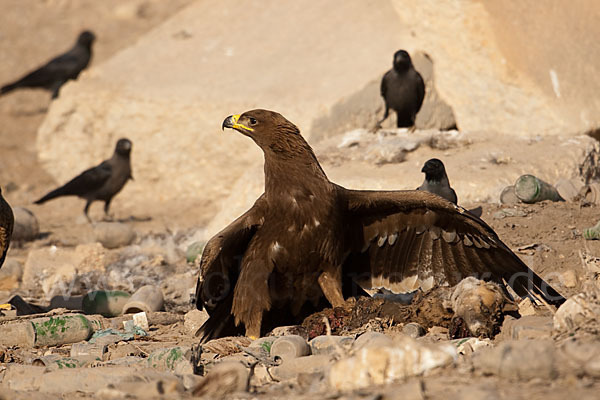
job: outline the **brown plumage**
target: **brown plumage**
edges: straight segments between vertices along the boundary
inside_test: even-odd
[[[420,287],[425,290],[437,285],[453,285],[469,275],[502,283],[506,281],[519,296],[542,297],[551,304],[560,305],[565,299],[524,264],[483,221],[443,198],[424,191],[370,191],[348,190],[329,181],[308,143],[303,139],[297,127],[278,113],[265,110],[253,110],[240,115],[230,116],[223,123],[223,127],[231,128],[253,139],[264,152],[265,191],[250,209],[211,239],[207,244],[201,259],[201,270],[196,293],[197,307],[206,309],[211,316],[198,332],[204,340],[237,333],[243,327],[247,336],[256,337],[270,327],[299,320],[307,311],[316,308],[324,296],[333,306],[338,306],[356,290],[351,280],[364,288],[383,287],[398,292],[410,292]]]
[[[13,229],[14,222],[14,218],[12,210],[10,206],[3,197],[0,188],[0,268],[3,264],[8,250]]]

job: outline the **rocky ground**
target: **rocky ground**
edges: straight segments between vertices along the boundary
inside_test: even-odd
[[[189,303],[199,269],[192,259],[199,249],[192,245],[205,236],[202,229],[213,215],[200,207],[182,210],[168,204],[152,209],[114,201],[115,224],[89,223],[82,217],[83,201],[67,198],[36,207],[30,203],[58,183],[37,162],[36,133],[50,102],[47,92],[23,91],[0,98],[0,186],[23,223],[0,272],[0,303],[11,301],[13,308],[0,311],[0,399],[88,398],[254,398],[435,399],[454,398],[477,399],[596,398],[600,385],[599,298],[596,275],[600,272],[600,242],[584,239],[584,230],[596,224],[599,205],[587,198],[555,203],[499,205],[497,191],[475,196],[489,201],[464,204],[469,207],[482,206],[483,218],[526,263],[567,297],[575,296],[559,311],[519,304],[494,303],[492,316],[484,313],[485,327],[478,338],[463,334],[466,328],[455,318],[460,312],[454,287],[417,295],[408,306],[382,298],[349,300],[344,307],[315,314],[298,326],[281,328],[254,342],[244,338],[219,339],[199,348],[193,334],[204,316]],[[90,2],[42,1],[31,10],[29,23],[36,22],[41,31],[26,31],[16,22],[2,32],[1,50],[11,61],[0,65],[1,82],[14,78],[14,71],[37,64],[42,50],[22,51],[24,45],[48,36],[56,39],[46,56],[62,50],[82,26],[66,21],[84,21],[103,35],[95,62],[108,58],[186,4],[184,0],[174,2],[140,1],[121,7],[119,1]],[[382,173],[392,173],[397,166],[418,161],[408,153],[382,153],[370,144],[337,146],[349,137],[342,134],[316,143],[315,148],[333,179],[360,174],[361,163],[380,163]],[[428,131],[416,131],[422,154],[442,155],[453,160],[470,157],[485,167],[501,170],[507,164],[514,164],[527,149],[510,139],[499,149],[488,149],[483,161],[477,144],[460,136],[449,146],[431,143],[430,136],[445,137]],[[138,319],[133,327],[133,314],[100,316],[83,298],[97,289],[133,293],[147,285],[155,287],[164,299],[160,312],[146,310],[147,325]],[[4,11],[18,20],[20,1],[7,1]],[[102,216],[97,204],[90,213],[97,222]],[[451,176],[461,197],[461,179]],[[18,207],[24,207],[34,212],[38,230],[31,216]],[[494,132],[482,132],[477,138],[491,137]],[[68,327],[58,333],[52,326]],[[583,163],[582,154],[573,163]]]

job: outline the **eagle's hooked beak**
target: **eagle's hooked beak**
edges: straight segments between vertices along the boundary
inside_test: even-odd
[[[238,123],[240,116],[239,114],[235,115],[232,115],[228,117],[223,121],[222,125],[222,129],[226,128],[230,128],[238,130],[244,130],[250,132],[252,132],[254,129],[246,126],[242,124]]]

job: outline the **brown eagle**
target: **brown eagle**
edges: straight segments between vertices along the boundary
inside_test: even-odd
[[[420,288],[427,290],[436,285],[456,285],[463,277],[472,276],[510,285],[517,294],[559,305],[565,299],[522,262],[498,237],[488,225],[462,208],[436,195],[423,191],[367,191],[346,189],[329,181],[312,150],[295,125],[276,112],[258,109],[227,117],[221,127],[233,129],[253,139],[264,152],[265,190],[252,207],[211,239],[206,245],[201,258],[201,269],[196,291],[196,307],[207,310],[210,317],[197,333],[204,341],[223,336],[244,333],[250,337],[258,337],[268,328],[300,320],[306,313],[319,307],[323,296],[333,306],[340,306],[345,296],[355,294],[354,282],[365,288],[384,287],[395,292],[410,292]]]

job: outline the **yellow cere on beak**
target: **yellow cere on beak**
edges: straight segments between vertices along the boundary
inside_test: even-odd
[[[238,115],[233,115],[229,118],[231,118],[231,128],[236,129],[241,129],[251,132],[255,129],[246,126],[242,124],[238,123],[238,121],[240,117],[239,113]]]

